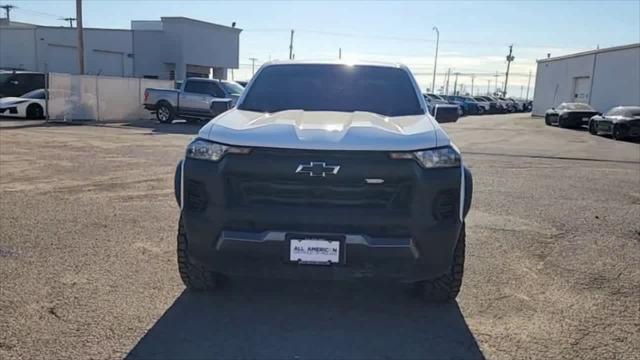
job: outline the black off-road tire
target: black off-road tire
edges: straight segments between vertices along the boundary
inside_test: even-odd
[[[43,119],[44,117],[44,111],[42,107],[38,104],[31,104],[27,107],[26,114],[26,119]]]
[[[157,104],[156,109],[156,117],[159,122],[164,123],[170,124],[174,120],[175,114],[175,112],[172,106],[166,102],[162,101]]]
[[[421,281],[415,284],[418,295],[428,302],[434,302],[441,303],[454,301],[459,293],[461,288],[464,270],[465,254],[465,227],[464,224],[454,250],[453,263],[449,272],[433,279]]]
[[[182,217],[180,217],[178,229],[177,242],[177,260],[179,273],[182,281],[189,290],[196,291],[212,291],[221,286],[223,277],[219,274],[211,272],[194,265],[189,261],[187,249],[188,247],[188,240],[186,232],[184,228]]]

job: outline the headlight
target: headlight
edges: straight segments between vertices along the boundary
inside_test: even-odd
[[[438,148],[414,152],[399,152],[391,153],[390,156],[393,159],[414,159],[420,163],[424,168],[430,168],[459,167],[461,162],[460,155],[457,150],[451,147],[441,147],[443,148]]]
[[[229,146],[216,143],[200,139],[196,139],[188,145],[186,152],[186,157],[196,159],[218,161],[226,154],[247,154],[250,152],[250,148],[246,148]]]

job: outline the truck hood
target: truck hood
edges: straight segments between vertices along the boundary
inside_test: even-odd
[[[449,139],[432,117],[426,114],[421,115],[389,117],[367,112],[344,112],[289,110],[275,113],[265,113],[239,110],[234,108],[212,120],[200,130],[199,137],[224,144],[253,147],[263,147],[320,150],[361,150],[410,151],[448,145]]]

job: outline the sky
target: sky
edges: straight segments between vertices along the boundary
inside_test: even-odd
[[[251,58],[257,58],[256,67],[268,59],[288,59],[290,30],[295,29],[294,50],[296,59],[336,60],[341,47],[343,60],[366,60],[400,62],[409,66],[423,89],[431,87],[436,41],[435,25],[439,29],[440,37],[435,89],[443,86],[447,69],[459,73],[458,84],[470,92],[473,74],[474,92],[483,93],[504,82],[508,46],[513,44],[514,61],[511,66],[508,91],[514,97],[526,96],[529,70],[533,72],[530,97],[534,86],[536,59],[594,49],[640,42],[640,0],[614,1],[401,1],[289,1],[221,1],[161,0],[149,1],[83,0],[83,19],[85,27],[130,29],[130,20],[157,20],[163,16],[183,16],[225,25],[235,22],[243,30],[240,37],[240,68],[233,73],[235,80],[249,79],[252,73]],[[59,18],[75,16],[75,0],[0,0],[1,4],[11,4],[18,7],[12,11],[12,20],[47,25],[66,25]],[[451,76],[451,89],[455,78]]]

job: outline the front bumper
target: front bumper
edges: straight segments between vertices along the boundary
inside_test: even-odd
[[[176,198],[182,209],[182,218],[188,240],[188,257],[191,262],[209,270],[231,275],[291,278],[338,279],[372,277],[412,281],[432,278],[450,270],[453,252],[471,202],[472,186],[471,174],[467,169],[456,168],[425,170],[412,160],[389,160],[385,155],[374,161],[362,163],[362,153],[353,156],[331,152],[290,152],[284,156],[255,149],[251,155],[228,155],[219,162],[187,159],[178,164],[175,180]],[[346,251],[345,261],[331,266],[300,265],[288,261],[289,234],[300,234],[321,238],[340,238]],[[327,162],[342,164],[341,173],[334,178],[303,178],[293,172],[298,164],[320,157]],[[382,204],[385,194],[397,184],[408,185],[410,195],[401,207],[397,199],[407,194],[397,193],[391,203]],[[383,179],[390,185],[369,185],[355,186],[354,176],[364,183],[364,176]],[[255,196],[259,192],[261,201],[251,203]],[[305,199],[310,192],[313,200],[310,204]],[[272,188],[277,190],[269,196],[265,194]],[[311,184],[301,189],[299,182]],[[238,189],[245,192],[238,197]],[[373,154],[370,160],[382,154]]]

